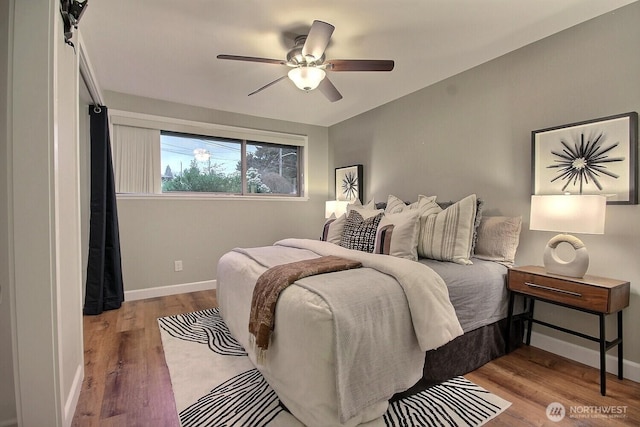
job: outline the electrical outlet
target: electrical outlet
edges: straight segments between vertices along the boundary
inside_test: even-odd
[[[174,261],[174,270],[175,272],[179,272],[183,270],[183,267],[182,260],[178,260]]]

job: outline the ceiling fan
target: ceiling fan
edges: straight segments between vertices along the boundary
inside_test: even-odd
[[[331,103],[343,99],[341,94],[326,75],[327,71],[337,72],[352,71],[391,71],[394,67],[394,60],[361,60],[357,59],[335,60],[325,60],[325,52],[335,27],[323,21],[315,20],[310,29],[308,35],[301,35],[295,38],[294,47],[289,50],[285,60],[222,54],[218,55],[218,59],[265,63],[288,66],[292,69],[287,74],[263,86],[249,94],[249,97],[273,85],[286,78],[290,78],[297,87],[306,92],[318,88]]]

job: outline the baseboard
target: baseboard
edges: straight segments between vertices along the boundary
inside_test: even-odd
[[[82,387],[84,376],[84,367],[81,363],[77,368],[68,398],[64,408],[64,426],[70,427],[72,424],[79,398]]]
[[[586,348],[535,332],[532,332],[531,339],[531,345],[536,347],[598,369],[600,368],[600,357],[598,351]],[[623,360],[623,377],[636,382],[640,382],[640,364],[627,360]],[[617,375],[617,351],[614,347],[606,357],[606,364],[607,372],[612,373]]]
[[[170,295],[207,290],[212,290],[216,289],[217,280],[208,280],[199,282],[171,285],[137,290],[125,291],[124,295],[125,297],[125,301],[131,301]]]
[[[0,427],[17,427],[18,425],[17,419],[10,419],[6,420],[0,420]]]

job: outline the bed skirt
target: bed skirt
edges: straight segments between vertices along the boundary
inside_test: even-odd
[[[427,351],[423,373],[423,378],[411,388],[393,396],[392,401],[415,394],[433,385],[438,384],[457,376],[466,374],[507,353],[505,341],[507,318],[468,332],[435,350]],[[516,318],[511,329],[510,352],[521,345],[523,336],[524,326],[522,319]]]

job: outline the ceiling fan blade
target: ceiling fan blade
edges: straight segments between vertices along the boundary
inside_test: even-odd
[[[327,76],[321,82],[318,87],[318,88],[325,96],[329,101],[334,102],[338,101],[343,98],[343,97],[337,89],[329,79]]]
[[[221,54],[216,56],[219,59],[232,60],[243,61],[275,64],[282,65],[286,65],[286,61],[281,60],[264,58],[243,56]]]
[[[327,69],[333,71],[392,71],[395,65],[393,60],[331,60],[326,62],[328,63]]]
[[[265,85],[247,95],[249,96],[253,95],[273,85],[286,78],[288,78],[288,75],[285,75]]]
[[[335,28],[333,25],[319,20],[315,20],[312,25],[302,49],[302,54],[305,56],[311,55],[317,60],[323,56],[325,50],[329,43],[332,34]]]

